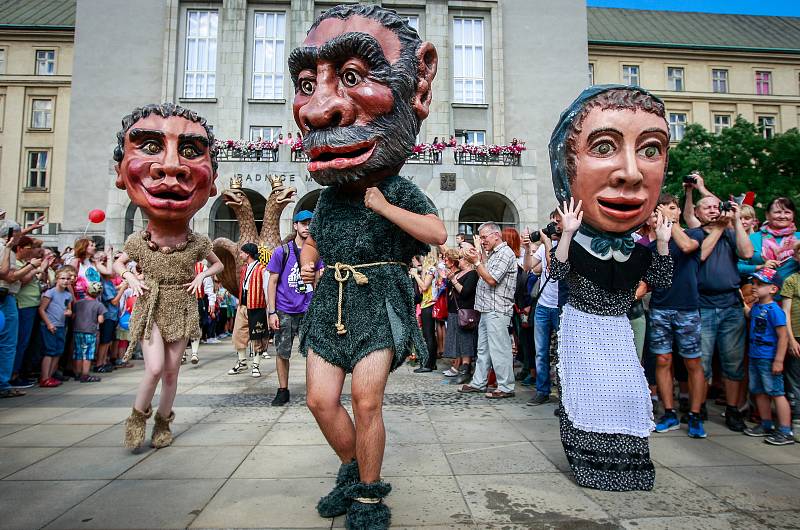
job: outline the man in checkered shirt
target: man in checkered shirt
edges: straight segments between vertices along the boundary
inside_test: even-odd
[[[467,258],[474,264],[479,275],[475,300],[475,308],[481,315],[478,330],[478,343],[476,369],[471,383],[460,387],[459,392],[486,392],[488,369],[493,366],[497,379],[497,390],[484,394],[491,399],[500,399],[514,396],[514,380],[512,345],[508,329],[513,311],[513,299],[516,286],[517,266],[517,259],[514,253],[502,239],[500,227],[494,223],[483,223],[478,230],[481,245],[488,257],[485,263],[476,249],[472,248],[467,251]]]

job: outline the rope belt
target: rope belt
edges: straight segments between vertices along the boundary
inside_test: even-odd
[[[387,265],[397,265],[407,267],[404,263],[392,261],[384,261],[364,264],[350,265],[338,262],[334,266],[334,277],[339,286],[338,293],[338,319],[335,325],[338,335],[343,335],[348,332],[342,322],[343,310],[344,285],[351,277],[355,280],[357,285],[366,285],[368,282],[368,277],[363,273],[356,271],[359,269]]]

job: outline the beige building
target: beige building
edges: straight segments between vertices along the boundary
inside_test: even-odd
[[[710,14],[599,8],[588,8],[589,83],[615,83],[636,84],[651,90],[665,100],[673,141],[681,140],[686,123],[698,123],[714,133],[732,125],[737,115],[758,124],[766,137],[800,125],[800,18]]]
[[[0,191],[0,208],[7,210],[7,217],[15,219],[22,224],[30,224],[37,216],[44,215],[48,224],[41,237],[51,243],[70,201],[65,196],[67,145],[75,18],[75,2],[56,0],[40,2],[4,2],[0,7]]]

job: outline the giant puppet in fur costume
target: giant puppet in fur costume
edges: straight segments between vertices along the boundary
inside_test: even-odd
[[[652,287],[669,288],[672,276],[672,259],[667,252],[672,223],[659,217],[657,225],[657,253],[634,243],[630,234],[644,223],[655,209],[667,165],[669,134],[662,102],[639,87],[604,85],[587,88],[562,115],[550,141],[550,153],[554,186],[561,208],[563,233],[552,259],[552,278],[568,281],[570,293],[561,318],[558,349],[561,392],[560,426],[562,443],[578,485],[611,491],[650,490],[654,486],[655,472],[649,457],[648,437],[653,427],[652,408],[648,386],[634,346],[632,329],[625,314],[634,302],[636,289],[641,279]]]
[[[397,175],[412,149],[422,120],[428,116],[432,83],[437,67],[437,54],[433,45],[420,39],[402,16],[374,5],[336,6],[323,13],[310,29],[304,43],[290,53],[289,68],[295,88],[294,117],[304,136],[303,145],[310,159],[308,170],[316,181],[326,186],[319,198],[308,238],[301,252],[301,273],[305,282],[314,282],[314,265],[321,256],[327,266],[301,326],[301,352],[307,355],[307,403],[325,436],[343,463],[333,491],[318,503],[319,514],[328,518],[347,512],[348,528],[379,529],[389,527],[389,509],[381,501],[392,488],[379,478],[386,439],[381,410],[387,376],[414,351],[421,355],[426,349],[415,318],[412,288],[407,265],[415,254],[427,253],[429,244],[443,244],[447,233],[433,206],[413,183]],[[345,374],[352,373],[352,398],[355,425],[340,400]]]
[[[114,153],[117,175],[116,186],[127,191],[130,200],[145,212],[148,220],[147,229],[130,235],[122,253],[114,263],[114,269],[138,297],[130,320],[130,353],[136,343],[141,343],[145,366],[145,372],[137,393],[131,416],[126,420],[124,445],[136,449],[144,440],[146,421],[152,413],[151,403],[157,384],[161,381],[161,391],[151,442],[154,447],[164,447],[172,443],[170,424],[175,417],[172,410],[181,358],[188,340],[200,338],[198,306],[194,293],[201,287],[204,279],[224,270],[208,238],[192,231],[189,225],[191,219],[216,192],[215,184],[217,163],[212,149],[214,137],[204,118],[189,110],[170,103],[140,107],[123,118]],[[139,277],[125,266],[129,260],[136,261],[143,274]],[[195,263],[206,259],[210,266],[195,277]]]

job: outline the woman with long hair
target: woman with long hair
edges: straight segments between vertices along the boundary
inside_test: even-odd
[[[476,324],[472,329],[460,327],[458,314],[460,309],[473,310],[478,279],[478,275],[473,264],[466,258],[465,249],[473,248],[471,244],[463,242],[458,249],[451,249],[446,255],[446,259],[454,265],[446,269],[448,284],[447,294],[448,298],[448,314],[444,356],[453,359],[453,365],[456,369],[455,379],[454,383],[461,385],[470,382],[472,364],[477,354],[478,329]]]

